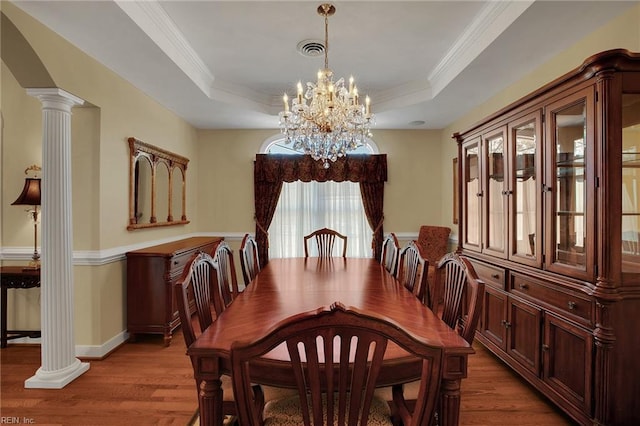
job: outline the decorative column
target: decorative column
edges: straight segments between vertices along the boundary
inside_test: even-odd
[[[42,163],[42,183],[41,284],[41,366],[32,377],[25,381],[25,388],[43,388],[60,389],[88,370],[90,365],[75,358],[74,325],[74,314],[73,257],[71,181],[71,108],[76,105],[83,105],[83,100],[59,88],[26,89],[28,94],[37,98],[42,102],[43,122]]]

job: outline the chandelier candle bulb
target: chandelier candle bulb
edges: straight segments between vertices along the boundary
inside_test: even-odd
[[[297,91],[298,103],[301,104],[303,103],[303,90],[301,82],[298,82],[297,85]]]
[[[283,97],[284,104],[285,108],[285,113],[289,112],[288,97],[286,93],[285,93]]]
[[[366,107],[365,112],[368,117],[370,114],[370,100],[369,96],[366,96],[365,101],[365,105]]]
[[[353,94],[354,84],[354,80],[353,76],[350,76],[349,81],[349,95],[352,96]]]

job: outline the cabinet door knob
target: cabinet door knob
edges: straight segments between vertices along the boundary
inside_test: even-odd
[[[504,324],[503,324],[505,328],[510,328],[512,324],[510,322],[506,321],[504,321]]]
[[[500,278],[499,274],[493,274],[490,276],[494,279],[498,279]]]
[[[179,263],[179,261],[178,260],[174,260],[173,263],[174,265],[178,265]]]
[[[550,349],[549,345],[545,344],[542,345],[542,350],[544,351],[548,351]]]
[[[529,287],[529,285],[525,283],[520,283],[519,286],[519,288],[523,290],[527,290]]]
[[[577,305],[577,303],[573,301],[569,301],[568,304],[568,306],[569,310],[573,310],[576,309]]]

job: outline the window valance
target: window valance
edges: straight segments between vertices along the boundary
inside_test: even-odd
[[[365,183],[385,182],[387,178],[387,161],[386,154],[364,155],[352,155],[340,158],[327,169],[323,168],[323,162],[314,160],[310,155],[257,154],[255,162],[255,180],[263,182],[293,182],[299,180],[306,182],[314,181],[323,182],[331,180],[338,182],[347,181]]]

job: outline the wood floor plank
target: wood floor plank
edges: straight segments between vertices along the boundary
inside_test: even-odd
[[[143,336],[135,343],[124,344],[104,360],[90,360],[90,370],[60,390],[24,389],[24,380],[32,376],[40,365],[40,347],[12,345],[0,351],[1,367],[0,416],[27,419],[38,425],[88,426],[133,425],[187,425],[197,407],[197,396],[191,365],[186,355],[182,334],[178,330],[170,347],[163,347],[161,337]],[[475,344],[476,354],[469,357],[469,377],[462,382],[461,425],[482,425],[557,426],[573,424],[569,418],[560,412],[544,397],[520,379],[478,343]]]

